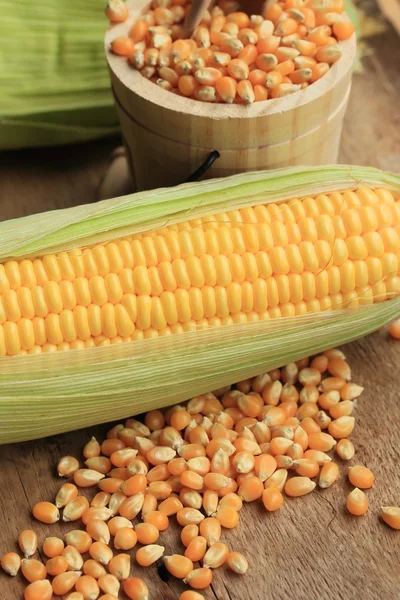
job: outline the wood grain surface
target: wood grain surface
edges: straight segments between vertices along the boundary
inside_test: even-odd
[[[341,464],[342,478],[333,488],[298,499],[287,499],[280,513],[267,514],[258,503],[243,507],[240,526],[224,536],[228,544],[248,556],[250,567],[245,577],[228,574],[223,568],[216,571],[212,588],[203,593],[207,600],[372,600],[398,600],[400,596],[400,534],[386,527],[377,517],[380,505],[400,504],[400,423],[399,384],[400,344],[389,340],[385,332],[378,332],[346,348],[355,381],[367,388],[357,404],[355,413],[357,424],[352,438],[357,450],[355,462],[367,465],[376,473],[376,485],[367,493],[370,504],[369,514],[361,518],[350,517],[344,510],[345,495],[351,490],[344,476],[346,465]],[[74,147],[9,153],[0,156],[0,220],[97,200],[101,181],[112,152],[120,140],[108,140]],[[370,41],[376,53],[364,60],[365,73],[355,76],[342,141],[341,162],[371,165],[400,172],[400,40],[390,28],[387,33]],[[30,508],[39,499],[52,500],[60,484],[54,468],[60,456],[67,454],[80,456],[83,446],[92,434],[102,437],[107,428],[102,426],[35,442],[0,447],[0,555],[7,551],[15,550],[18,533],[26,527],[33,526],[42,542],[46,535],[58,535],[74,528],[74,524],[47,526],[31,521]],[[151,567],[143,574],[150,587],[150,600],[176,600],[184,586],[178,582],[162,583],[155,568]],[[24,594],[22,576],[12,579],[0,573],[0,600],[18,600]],[[172,527],[160,537],[168,554],[181,549],[177,530]],[[144,570],[133,566],[133,573],[138,574]]]

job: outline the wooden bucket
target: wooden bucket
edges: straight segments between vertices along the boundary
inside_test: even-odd
[[[153,189],[182,183],[204,162],[212,150],[218,150],[220,156],[206,173],[207,178],[226,176],[241,172],[305,164],[312,165],[337,163],[343,120],[350,92],[353,66],[356,50],[355,36],[342,43],[343,56],[320,80],[301,91],[288,96],[247,105],[210,104],[175,95],[155,85],[130,66],[127,60],[110,52],[110,42],[119,35],[126,35],[133,24],[150,4],[149,0],[128,0],[131,15],[126,22],[111,26],[105,35],[105,46],[114,97],[134,182],[137,190]]]

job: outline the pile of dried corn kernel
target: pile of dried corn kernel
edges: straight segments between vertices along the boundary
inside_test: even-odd
[[[118,36],[111,42],[111,50],[116,54],[127,57],[130,64],[145,77],[163,88],[179,95],[202,101],[246,104],[284,96],[301,90],[321,78],[342,55],[341,41],[348,39],[354,32],[354,26],[344,17],[344,0],[331,0],[325,3],[320,0],[284,0],[268,4],[264,14],[249,16],[243,12],[238,12],[238,3],[230,0],[221,0],[209,11],[205,11],[203,19],[190,39],[183,39],[183,23],[190,5],[189,0],[153,0],[151,6],[124,36]],[[129,10],[122,0],[110,0],[105,13],[112,23],[128,19]]]
[[[146,414],[143,422],[133,419],[114,426],[101,444],[93,437],[83,449],[85,469],[72,455],[61,458],[57,468],[60,477],[73,478],[74,483],[65,483],[58,491],[54,502],[39,502],[33,508],[34,518],[50,525],[60,520],[60,508],[63,522],[82,522],[81,527],[68,532],[64,539],[47,537],[41,549],[48,559],[45,565],[34,558],[38,543],[36,534],[30,530],[22,531],[18,540],[24,559],[11,551],[0,560],[3,570],[15,576],[20,568],[29,583],[25,591],[25,600],[50,600],[52,596],[69,594],[65,600],[96,600],[102,593],[101,600],[117,600],[121,584],[126,595],[133,600],[156,598],[141,578],[131,576],[131,552],[139,541],[134,560],[144,568],[160,561],[172,576],[183,580],[191,589],[180,594],[180,600],[204,600],[198,591],[211,585],[214,569],[226,564],[234,573],[245,574],[248,568],[247,558],[221,541],[222,530],[238,526],[243,502],[261,501],[267,511],[280,510],[286,496],[298,497],[310,493],[318,484],[321,489],[330,487],[339,477],[339,467],[327,453],[334,449],[342,461],[352,460],[356,450],[348,438],[354,427],[353,407],[363,388],[351,382],[351,370],[341,350],[329,350],[311,360],[307,359],[192,399],[185,405],[176,405],[164,411],[154,410]],[[364,515],[368,508],[367,496],[362,490],[373,486],[374,475],[367,467],[355,465],[348,468],[348,478],[355,488],[347,497],[346,506],[351,515]],[[165,546],[158,544],[160,535],[168,528],[171,516],[180,524],[184,553],[165,556]],[[400,507],[385,507],[381,509],[381,517],[391,528],[400,529]],[[90,501],[77,488],[100,488]]]

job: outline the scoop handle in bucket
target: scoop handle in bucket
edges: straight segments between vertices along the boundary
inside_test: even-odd
[[[212,0],[193,0],[191,7],[187,15],[184,23],[183,36],[185,38],[190,38],[201,20],[204,12],[208,9],[211,4]]]
[[[216,1],[214,0],[193,0],[189,11],[185,20],[183,32],[183,37],[188,38],[192,36],[194,31],[200,22],[205,11],[215,5]],[[243,10],[249,14],[257,13],[256,14],[264,13],[269,4],[276,2],[278,0],[241,0],[237,3],[239,9]]]

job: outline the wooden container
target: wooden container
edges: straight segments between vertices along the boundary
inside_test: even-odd
[[[248,106],[204,103],[173,94],[157,86],[131,67],[126,59],[113,55],[109,49],[111,41],[119,35],[126,35],[133,24],[150,4],[149,0],[127,0],[131,11],[127,22],[109,27],[105,37],[105,46],[114,97],[133,176],[137,190],[142,190],[179,184],[186,180],[206,159],[211,151],[218,150],[221,156],[206,173],[209,178],[226,176],[241,172],[305,164],[313,165],[337,163],[343,120],[349,96],[356,49],[355,36],[341,44],[343,56],[320,80],[301,91],[285,97],[252,104]]]

